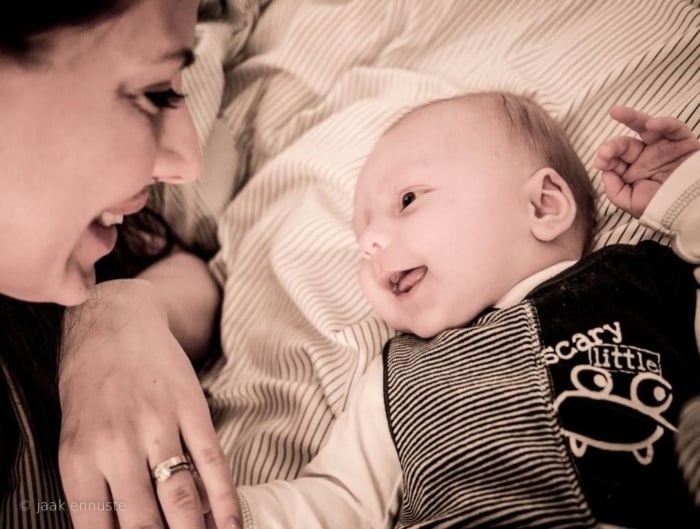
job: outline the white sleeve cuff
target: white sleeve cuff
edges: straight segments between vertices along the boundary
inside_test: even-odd
[[[683,162],[660,188],[645,210],[640,220],[645,225],[672,238],[672,247],[681,258],[692,263],[700,263],[700,150]]]

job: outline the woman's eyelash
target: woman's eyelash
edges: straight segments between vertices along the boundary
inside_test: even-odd
[[[144,92],[145,97],[155,106],[160,109],[168,108],[172,109],[178,107],[182,100],[186,97],[185,94],[180,93],[170,87],[169,89],[161,91],[154,91]]]

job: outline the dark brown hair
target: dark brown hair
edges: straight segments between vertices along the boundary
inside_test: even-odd
[[[63,29],[84,27],[95,24],[121,14],[134,4],[136,0],[41,0],[37,2],[14,2],[12,9],[0,16],[0,57],[8,57],[23,65],[30,65],[41,61],[43,53],[51,48],[51,36],[53,32]]]

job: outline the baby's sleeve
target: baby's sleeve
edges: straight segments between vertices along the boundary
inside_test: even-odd
[[[377,357],[370,365],[353,390],[347,410],[339,416],[326,443],[297,479],[290,481],[279,480],[262,485],[238,488],[245,529],[281,529],[292,528],[319,529],[331,527],[335,529],[391,529],[399,506],[402,487],[400,463],[390,435],[384,406],[383,377],[381,357]]]
[[[700,150],[682,163],[669,177],[659,189],[644,211],[640,220],[643,224],[671,238],[673,248],[678,255],[688,262],[700,264]]]

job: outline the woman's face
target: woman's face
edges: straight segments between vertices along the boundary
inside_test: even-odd
[[[181,91],[181,72],[192,50],[198,0],[140,0],[119,16],[85,29],[68,29],[55,33],[45,63],[22,67],[7,61],[0,61],[0,285],[2,294],[33,301],[51,301],[69,305],[84,301],[95,281],[94,263],[113,248],[117,231],[111,224],[122,215],[133,214],[145,205],[148,186],[157,181],[183,184],[199,177],[200,153],[189,110],[170,90]]]

